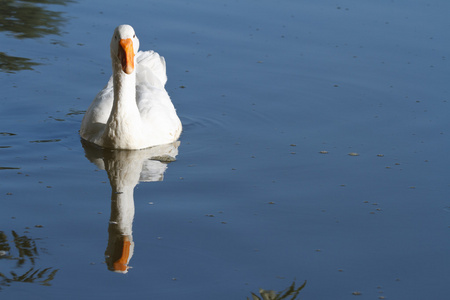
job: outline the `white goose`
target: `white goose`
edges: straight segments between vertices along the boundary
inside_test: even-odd
[[[80,135],[83,139],[102,147],[112,149],[141,149],[173,142],[179,138],[182,130],[182,125],[168,94],[164,87],[167,80],[165,60],[154,51],[139,51],[139,41],[133,28],[128,25],[120,25],[115,30],[110,44],[113,74],[105,88],[99,92],[86,112],[81,124]]]

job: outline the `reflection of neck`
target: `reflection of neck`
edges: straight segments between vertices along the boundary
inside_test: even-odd
[[[116,234],[125,235],[132,235],[132,224],[135,210],[134,205],[134,189],[138,182],[140,173],[135,171],[142,169],[142,162],[134,165],[132,160],[122,160],[113,158],[105,161],[105,167],[107,171],[112,190],[111,199],[111,212],[110,223],[116,232]]]
[[[131,258],[134,244],[132,236],[132,224],[134,216],[134,212],[133,187],[128,187],[122,191],[124,192],[118,192],[112,191],[111,204],[111,215],[108,230],[109,234],[108,245],[105,252],[108,268],[113,271],[122,273],[126,273],[128,269],[128,263]]]
[[[112,227],[115,227],[116,234],[125,235],[132,235],[132,224],[134,216],[135,211],[134,202],[133,196],[134,186],[130,187],[128,186],[118,190],[113,189],[111,197],[111,212],[110,223]]]
[[[115,150],[105,155],[104,163],[110,182],[112,190],[111,199],[111,215],[108,229],[109,235],[107,248],[105,252],[107,265],[109,269],[116,272],[126,273],[128,269],[128,263],[132,256],[134,245],[132,235],[132,225],[135,211],[134,200],[134,189],[139,180],[140,172],[142,168],[142,160],[134,160],[126,156],[131,152],[127,151],[119,151]]]

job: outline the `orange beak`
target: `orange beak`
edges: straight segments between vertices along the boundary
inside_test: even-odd
[[[132,40],[129,38],[127,39],[121,39],[119,43],[119,53],[118,55],[122,65],[122,70],[127,74],[131,74],[134,70],[134,53],[133,44]]]

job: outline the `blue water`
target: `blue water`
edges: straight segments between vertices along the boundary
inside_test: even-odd
[[[446,299],[449,293],[450,215],[448,157],[449,65],[449,1],[290,1],[176,0],[172,1],[82,1],[39,5],[52,12],[62,12],[54,30],[39,37],[25,38],[7,29],[0,32],[3,54],[27,59],[34,64],[15,69],[2,64],[0,110],[0,299],[100,299],[124,297],[142,299],[247,299],[254,293],[260,297],[259,289],[282,291],[295,282],[298,288],[306,281],[297,298],[304,299]],[[124,22],[134,26],[143,50],[153,49],[166,58],[169,81],[166,86],[185,128],[173,163],[153,161],[156,175],[147,181],[138,166],[130,169],[145,182],[127,186],[134,194],[124,199],[135,206],[132,228],[133,252],[126,275],[110,271],[107,256],[115,194],[108,176],[122,168],[104,168],[108,161],[129,166],[144,158],[114,157],[82,146],[78,134],[83,113],[110,76],[109,42],[113,29]]]

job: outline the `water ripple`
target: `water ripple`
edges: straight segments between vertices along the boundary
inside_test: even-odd
[[[199,129],[210,128],[226,128],[225,123],[217,119],[201,116],[185,115],[181,117],[183,125],[184,131],[194,131]]]

